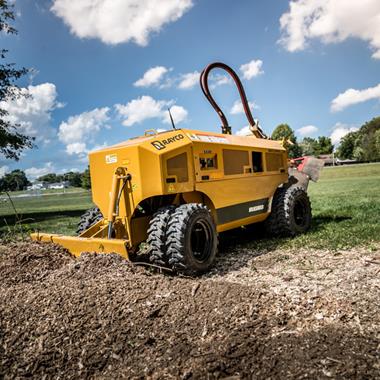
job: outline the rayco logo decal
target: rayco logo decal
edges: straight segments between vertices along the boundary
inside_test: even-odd
[[[176,135],[167,139],[166,139],[159,141],[157,140],[150,143],[158,150],[160,150],[165,149],[166,145],[173,143],[180,140],[184,139],[184,135],[180,134]]]
[[[150,143],[158,150],[161,150],[165,148],[165,146],[162,142],[158,141],[154,141]]]

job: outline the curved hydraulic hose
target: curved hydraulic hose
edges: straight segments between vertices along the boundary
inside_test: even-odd
[[[208,84],[208,78],[209,74],[213,69],[217,68],[222,69],[228,73],[233,79],[237,87],[246,116],[252,132],[256,137],[261,138],[266,138],[266,136],[262,130],[256,124],[251,113],[244,89],[242,84],[239,78],[233,69],[227,65],[223,63],[219,62],[215,62],[208,65],[202,72],[200,76],[200,83],[202,91],[207,99],[213,107],[219,116],[222,122],[222,134],[231,134],[231,128],[228,123],[226,116],[215,101],[210,92]]]

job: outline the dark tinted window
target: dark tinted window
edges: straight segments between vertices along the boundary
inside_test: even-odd
[[[178,155],[167,160],[167,172],[169,176],[176,176],[179,183],[180,182],[187,182],[188,180],[187,154],[185,153],[181,153],[183,154]]]
[[[244,174],[244,166],[249,166],[249,155],[247,151],[237,150],[228,150],[223,150],[223,155],[224,173],[225,175]]]
[[[282,153],[267,153],[266,156],[266,163],[267,171],[278,171],[283,168],[284,168],[283,156]]]
[[[252,152],[252,156],[253,172],[262,172],[263,170],[262,152]]]

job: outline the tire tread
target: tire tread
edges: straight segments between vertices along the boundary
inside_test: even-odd
[[[210,213],[209,209],[205,205],[197,203],[181,204],[171,216],[168,226],[167,233],[167,245],[168,249],[167,254],[169,258],[168,263],[174,271],[190,275],[198,274],[193,269],[188,267],[184,253],[185,249],[185,239],[187,226],[190,218],[196,213]],[[215,232],[216,245],[217,243],[217,236]]]
[[[80,220],[77,226],[77,231],[76,229],[77,234],[81,234],[89,228],[94,224],[103,218],[103,216],[100,210],[97,206],[96,206],[89,209],[82,215]]]
[[[166,235],[168,224],[169,219],[175,208],[175,206],[166,206],[157,210],[157,211],[153,216],[149,223],[149,226],[147,231],[148,237],[146,242],[150,247],[150,251],[149,258],[150,262],[156,265],[164,266],[168,265],[168,260],[166,252]]]
[[[301,196],[306,198],[305,199],[311,215],[311,209],[309,197],[303,188],[298,186],[291,186],[289,187],[278,188],[273,198],[272,205],[272,209],[271,213],[265,222],[266,231],[271,236],[294,237],[297,233],[292,224],[292,207],[296,198]]]

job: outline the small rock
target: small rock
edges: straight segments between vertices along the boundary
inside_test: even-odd
[[[315,316],[316,319],[319,320],[323,320],[324,318],[323,314],[321,313],[317,313]]]

